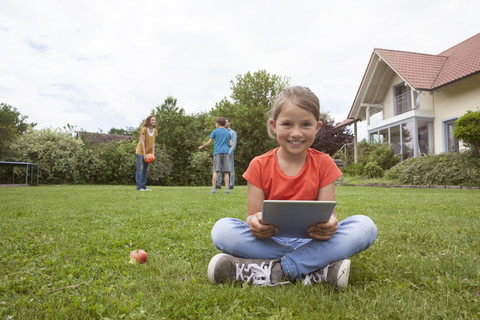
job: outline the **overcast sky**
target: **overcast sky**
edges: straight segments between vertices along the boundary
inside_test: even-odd
[[[37,128],[63,128],[67,123],[89,131],[107,131],[111,128],[137,127],[155,106],[159,105],[169,96],[173,96],[187,113],[207,111],[225,97],[230,98],[231,82],[237,75],[264,70],[271,74],[289,77],[291,84],[308,86],[319,96],[322,111],[328,111],[338,123],[347,116],[374,48],[380,48],[437,54],[480,32],[480,0],[406,0],[400,1],[378,0],[327,1],[317,0],[264,1],[258,0],[131,0],[0,0],[0,101],[15,107],[32,122],[37,122]]]

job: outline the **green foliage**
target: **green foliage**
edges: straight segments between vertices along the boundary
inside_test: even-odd
[[[167,185],[167,182],[174,169],[174,165],[170,156],[169,156],[165,147],[156,143],[155,146],[155,161],[149,165],[148,178],[148,184],[153,185]]]
[[[81,139],[73,138],[69,133],[59,130],[44,129],[36,131],[32,129],[23,134],[20,139],[12,143],[12,149],[16,150],[13,160],[32,162],[38,164],[40,168],[39,180],[41,184],[82,184],[86,183],[109,184],[135,184],[136,160],[135,153],[136,141],[114,141],[103,144],[96,144],[86,143]],[[148,179],[150,184],[162,184],[171,173],[173,165],[164,147],[156,144],[156,161],[150,166]]]
[[[384,175],[384,171],[380,165],[375,161],[370,161],[372,162],[367,163],[364,168],[364,175],[368,178],[379,178],[383,176]]]
[[[190,161],[190,166],[188,172],[190,177],[191,185],[206,185],[211,182],[212,174],[212,165],[213,163],[212,152],[197,152],[192,154]]]
[[[398,164],[386,173],[385,179],[401,184],[420,185],[450,185],[473,186],[480,186],[480,160],[477,149],[474,149],[463,152],[450,153],[437,155],[431,155],[424,157],[410,158]]]
[[[134,136],[134,128],[132,127],[127,127],[125,128],[111,128],[108,133],[108,134],[112,134],[130,136]]]
[[[159,144],[165,146],[167,153],[173,164],[174,169],[164,182],[169,185],[191,185],[192,181],[187,169],[190,165],[192,154],[198,152],[197,149],[205,137],[205,114],[187,115],[184,109],[177,106],[177,100],[172,97],[167,97],[162,105],[156,107],[154,111],[157,121],[157,129],[158,135],[155,141]]]
[[[456,139],[462,140],[469,146],[475,147],[480,151],[480,110],[476,111],[477,112],[468,111],[455,122],[455,127],[453,133]]]
[[[97,168],[94,181],[99,184],[135,184],[136,160],[135,155],[136,141],[114,141],[103,144],[97,144],[92,147],[94,151],[95,158],[98,162],[98,168]]]
[[[75,183],[84,183],[88,181],[92,173],[95,171],[97,161],[87,158],[93,154],[86,152],[82,141],[74,138],[67,133],[57,130],[43,129],[41,130],[30,130],[23,134],[17,141],[12,144],[16,152],[14,161],[22,161],[33,162],[39,165],[40,169],[39,179],[41,183],[52,184]],[[90,170],[89,165],[94,166],[93,170]]]
[[[364,174],[364,169],[367,164],[371,162],[376,162],[379,167],[384,170],[387,170],[391,168],[401,161],[401,155],[395,155],[393,147],[387,144],[368,143],[366,140],[363,140],[358,143],[358,154],[357,163],[354,163],[353,158],[353,148],[349,148],[347,154],[343,152],[337,153],[335,156],[341,159],[343,163],[348,165],[347,166],[344,171],[352,176]]]
[[[21,136],[29,127],[32,128],[37,124],[35,123],[27,123],[26,120],[28,116],[21,115],[17,108],[11,106],[7,104],[0,103],[0,160],[4,161],[8,161],[13,159],[13,154],[11,154],[15,151],[11,149],[11,143]]]
[[[373,149],[370,153],[368,159],[371,161],[375,161],[383,170],[387,170],[394,166],[401,161],[401,155],[395,155],[393,147],[387,144],[376,144],[371,148]]]
[[[378,240],[367,250],[353,257],[348,286],[344,292],[335,292],[326,282],[306,287],[300,281],[282,286],[267,287],[233,284],[213,285],[208,281],[206,272],[210,259],[219,252],[212,243],[210,231],[216,221],[226,216],[244,219],[246,215],[246,187],[236,187],[230,195],[209,195],[210,187],[152,187],[153,192],[137,192],[130,186],[41,186],[25,188],[0,188],[0,245],[2,249],[0,256],[0,319],[318,319],[478,319],[480,315],[478,294],[480,279],[478,264],[480,253],[478,209],[480,205],[479,190],[411,189],[336,187],[337,213],[340,220],[360,212],[372,218],[379,230]],[[145,264],[135,266],[128,263],[130,250],[145,249],[149,257]]]

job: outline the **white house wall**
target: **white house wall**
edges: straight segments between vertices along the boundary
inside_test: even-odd
[[[439,153],[446,152],[444,144],[443,129],[443,122],[460,117],[469,110],[474,111],[479,110],[480,106],[480,74],[477,74],[464,79],[456,81],[450,85],[445,86],[433,91],[433,96],[435,115],[434,125],[435,147],[435,153]]]

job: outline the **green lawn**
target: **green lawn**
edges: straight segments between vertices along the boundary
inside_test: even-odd
[[[355,214],[368,214],[376,223],[380,232],[377,240],[370,249],[352,258],[349,287],[343,292],[335,292],[327,283],[304,288],[301,283],[273,287],[258,287],[237,284],[211,285],[206,276],[208,262],[218,251],[211,243],[210,230],[217,219],[227,216],[244,218],[246,213],[246,187],[236,187],[229,196],[222,193],[209,195],[210,187],[151,187],[153,192],[136,192],[134,186],[41,186],[21,188],[0,188],[0,319],[11,319],[265,319],[480,319],[480,190],[412,189],[337,187],[338,214],[340,218]],[[138,247],[149,253],[147,264],[134,266],[129,264],[129,252]]]

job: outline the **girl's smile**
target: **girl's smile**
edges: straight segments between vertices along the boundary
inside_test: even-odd
[[[315,117],[311,112],[300,107],[290,102],[286,102],[276,120],[271,119],[269,123],[273,131],[277,136],[277,140],[281,148],[285,149],[285,151],[292,154],[302,154],[313,144],[316,134],[322,125],[322,121],[317,121]]]

